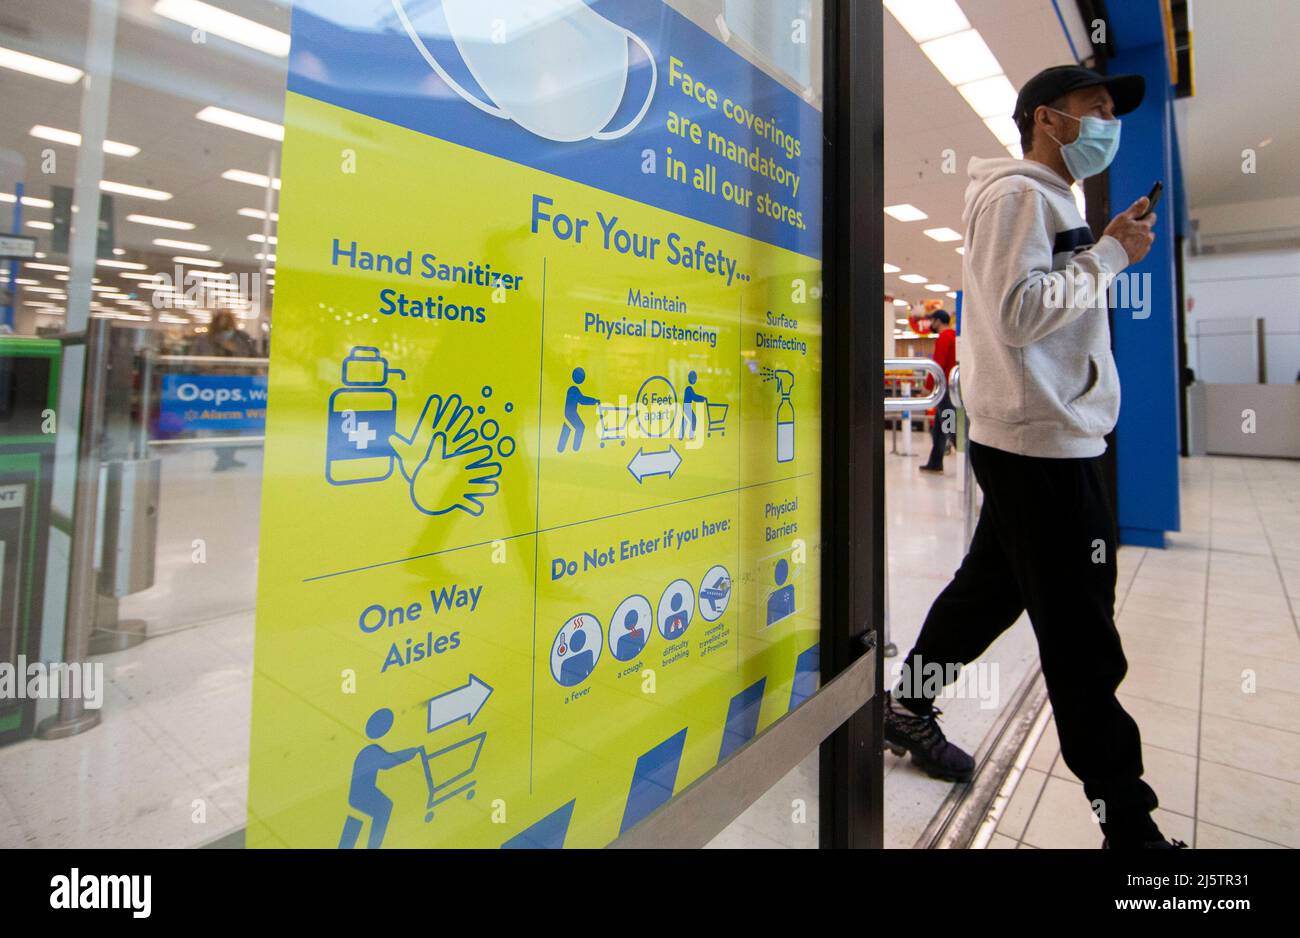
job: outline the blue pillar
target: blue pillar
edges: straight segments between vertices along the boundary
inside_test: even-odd
[[[1140,110],[1125,116],[1121,150],[1110,172],[1111,211],[1114,215],[1148,192],[1156,180],[1164,181],[1167,196],[1158,211],[1156,244],[1146,259],[1126,272],[1129,288],[1140,288],[1141,294],[1117,292],[1114,313],[1115,356],[1122,386],[1123,403],[1117,431],[1118,508],[1121,544],[1164,548],[1166,532],[1180,529],[1179,482],[1179,387],[1176,308],[1175,226],[1176,208],[1183,200],[1181,173],[1175,173],[1173,91],[1163,30],[1156,0],[1140,0],[1134,4],[1112,5],[1125,11],[1111,17],[1111,27],[1122,44],[1107,68],[1110,73],[1138,73],[1146,78],[1146,98]]]

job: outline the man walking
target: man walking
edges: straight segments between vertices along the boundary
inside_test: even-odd
[[[1111,279],[1146,256],[1155,239],[1145,197],[1116,217],[1096,244],[1071,194],[1071,183],[1105,172],[1120,146],[1120,116],[1138,108],[1146,90],[1141,76],[1106,77],[1075,65],[1047,69],[1024,85],[1015,111],[1026,158],[972,159],[966,209],[967,241],[964,265],[967,346],[963,372],[963,399],[971,421],[969,459],[986,498],[969,552],[954,578],[935,601],[886,706],[885,741],[894,752],[910,751],[916,764],[940,779],[968,780],[975,770],[972,757],[943,738],[932,703],[942,687],[1027,611],[1033,626],[1064,760],[1082,783],[1111,848],[1184,846],[1166,841],[1150,816],[1158,801],[1143,776],[1140,732],[1115,695],[1128,667],[1114,620],[1117,536],[1101,465],[1106,436],[1116,425],[1121,394],[1111,348],[1105,293]]]

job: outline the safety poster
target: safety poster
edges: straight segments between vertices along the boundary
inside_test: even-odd
[[[810,76],[814,28],[789,15],[765,31],[739,21],[747,4],[561,0],[298,0],[293,16],[267,415],[247,843],[263,847],[598,847],[608,844],[814,693],[818,684],[822,416],[821,278],[822,120]],[[687,7],[718,9],[718,23],[679,11]]]

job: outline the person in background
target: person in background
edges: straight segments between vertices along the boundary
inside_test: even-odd
[[[215,312],[209,324],[207,332],[199,335],[194,344],[193,354],[197,356],[210,357],[253,357],[254,351],[252,339],[244,332],[238,328],[235,316],[230,310],[223,309]]]
[[[213,314],[206,333],[200,333],[194,344],[192,354],[201,357],[234,358],[247,358],[255,356],[252,339],[237,327],[237,319],[229,309],[221,309]],[[216,449],[217,461],[212,470],[219,472],[246,466],[235,457],[236,447],[229,445],[218,445]]]
[[[1146,91],[1141,75],[1105,76],[1073,64],[1049,69],[1032,78],[1020,91],[1015,114],[1025,158],[972,159],[965,217],[967,232],[963,277],[966,294],[963,400],[970,419],[969,459],[985,499],[969,550],[950,584],[938,595],[885,703],[885,745],[937,778],[971,780],[976,765],[970,755],[946,740],[936,718],[935,699],[959,669],[972,663],[1027,610],[1034,633],[1064,762],[1077,777],[1104,835],[1102,847],[1164,849],[1186,846],[1165,839],[1152,816],[1159,799],[1145,780],[1140,729],[1115,695],[1129,668],[1115,621],[1118,535],[1102,462],[1120,407],[1120,388],[1104,298],[1114,277],[1145,258],[1155,241],[1155,217],[1145,196],[1114,217],[1098,241],[1082,219],[1070,185],[1107,171],[1120,146],[1120,116],[1138,109]],[[1070,282],[1092,281],[1092,290],[1066,291]]]
[[[920,471],[929,473],[942,474],[944,470],[943,462],[950,436],[955,434],[956,414],[949,394],[947,389],[936,407],[935,419],[931,428],[932,449],[927,463],[920,467]],[[943,370],[944,376],[949,376],[956,365],[956,332],[951,326],[951,318],[947,312],[941,309],[931,315],[932,329],[938,333],[933,359]],[[927,378],[927,391],[932,390],[934,383],[932,378]]]

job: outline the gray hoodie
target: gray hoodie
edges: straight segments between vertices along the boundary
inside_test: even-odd
[[[1041,163],[1010,158],[972,159],[964,219],[967,229],[964,267],[962,398],[971,420],[970,439],[993,448],[1034,457],[1080,459],[1105,453],[1105,436],[1116,426],[1121,391],[1111,348],[1105,292],[1111,280],[1129,265],[1127,253],[1117,240],[1108,236],[1095,243],[1065,180]]]

